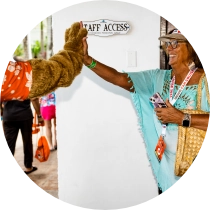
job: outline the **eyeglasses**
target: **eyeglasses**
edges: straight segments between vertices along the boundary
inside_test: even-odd
[[[168,46],[170,45],[173,49],[177,48],[178,42],[177,40],[174,40],[170,42],[165,42],[166,48],[170,47]]]

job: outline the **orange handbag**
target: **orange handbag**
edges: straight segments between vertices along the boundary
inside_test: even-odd
[[[44,162],[48,160],[50,154],[50,150],[47,139],[46,138],[43,134],[43,128],[41,128],[41,133],[39,138],[37,142],[37,148],[35,152],[35,158],[39,160],[40,162]],[[37,124],[36,121],[37,116],[35,112],[34,122],[32,126],[32,132],[33,134],[37,134],[37,138],[38,136],[38,134],[40,130],[39,126],[44,126],[44,122],[43,124]]]
[[[44,162],[48,160],[50,154],[50,150],[49,147],[47,140],[45,136],[41,136],[38,141],[38,143],[37,148],[35,154],[35,158],[39,160],[40,162]]]

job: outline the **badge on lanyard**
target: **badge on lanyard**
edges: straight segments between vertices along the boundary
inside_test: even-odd
[[[178,99],[182,92],[185,87],[194,73],[197,69],[198,68],[190,67],[189,66],[190,70],[188,73],[188,74],[182,83],[179,89],[175,95],[174,98],[172,98],[173,94],[173,92],[175,84],[175,75],[172,79],[170,85],[169,95],[169,99],[171,104],[174,105],[177,99]],[[159,162],[162,160],[162,157],[166,148],[166,144],[165,143],[164,138],[166,134],[166,129],[167,125],[166,124],[162,124],[162,132],[161,136],[160,136],[157,144],[155,149],[155,153],[157,158]]]
[[[157,158],[159,162],[162,160],[162,157],[166,147],[166,145],[164,141],[164,137],[162,134],[159,138],[158,142],[155,149],[155,153]]]

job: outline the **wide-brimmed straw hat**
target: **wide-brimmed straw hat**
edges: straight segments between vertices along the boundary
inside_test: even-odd
[[[175,39],[179,41],[186,41],[188,40],[184,37],[183,33],[182,35],[181,33],[178,29],[174,29],[172,32],[172,33],[162,36],[158,38],[159,40],[165,42],[170,41],[170,39]]]

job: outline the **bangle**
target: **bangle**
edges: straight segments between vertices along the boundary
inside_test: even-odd
[[[191,114],[189,114],[189,128],[191,125]]]
[[[97,63],[97,61],[95,61],[92,57],[92,61],[90,65],[87,65],[87,67],[91,69],[95,67]]]

